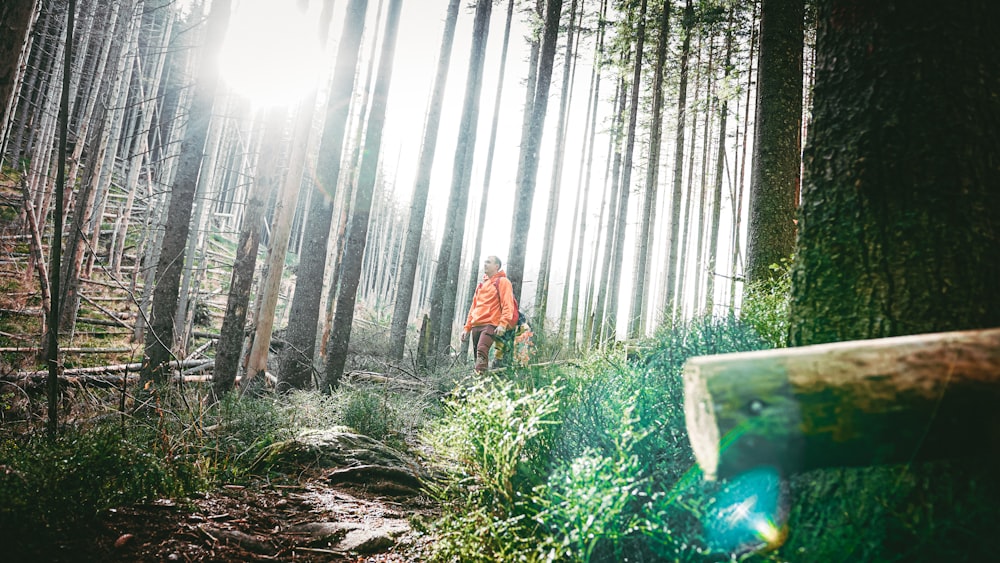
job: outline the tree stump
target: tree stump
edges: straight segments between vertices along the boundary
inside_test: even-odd
[[[769,464],[785,474],[825,467],[871,465],[978,455],[996,455],[1000,448],[1000,329],[928,334],[693,358],[686,364],[684,378],[686,424],[694,454],[707,479],[731,477],[758,466]]]

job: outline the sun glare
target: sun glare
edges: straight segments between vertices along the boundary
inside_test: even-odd
[[[295,3],[270,0],[241,0],[234,10],[220,56],[221,76],[232,89],[258,107],[293,103],[314,87],[321,72],[322,52],[317,35],[316,15],[298,10]]]

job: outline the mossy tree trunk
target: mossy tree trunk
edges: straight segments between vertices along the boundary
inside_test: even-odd
[[[993,2],[882,2],[868,6],[832,0],[823,3],[819,21],[814,116],[805,157],[805,178],[797,260],[793,273],[791,341],[798,345],[962,329],[1000,326],[1000,294],[995,290],[1000,273],[1000,103],[1000,45],[991,26],[1000,12]]]
[[[1000,296],[995,289],[1000,273],[1000,166],[998,134],[1000,130],[1000,44],[996,39],[995,22],[1000,21],[1000,5],[990,0],[951,2],[885,0],[866,4],[847,0],[819,1],[813,120],[805,152],[801,218],[792,278],[791,341],[795,345],[1000,326]],[[986,560],[995,556],[995,533],[999,526],[996,452],[987,447],[971,449],[969,460],[809,472],[792,480],[789,542],[782,550],[808,561],[847,557],[852,560]],[[953,540],[956,529],[967,539],[959,546]]]

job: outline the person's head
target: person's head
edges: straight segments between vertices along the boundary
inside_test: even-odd
[[[502,265],[499,258],[491,255],[486,258],[484,262],[484,271],[486,275],[491,277],[497,273],[501,269]]]

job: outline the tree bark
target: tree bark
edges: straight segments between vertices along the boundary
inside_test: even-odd
[[[31,28],[36,15],[35,0],[11,0],[4,2],[0,8],[0,30],[4,30],[0,37],[0,161],[6,152],[10,118],[14,110],[23,75],[21,68],[27,51],[26,46],[31,41]]]
[[[847,2],[827,1],[820,11],[813,120],[806,152],[799,241],[792,280],[791,341],[796,345],[931,332],[1000,326],[1000,295],[995,288],[1000,275],[1000,146],[995,125],[1000,122],[1000,48],[989,22],[997,21],[998,6],[991,2],[934,3],[886,2],[864,7]]]
[[[769,267],[791,257],[795,242],[795,216],[797,204],[795,197],[799,183],[803,81],[802,67],[804,4],[802,0],[787,1],[761,0],[760,53],[758,71],[758,95],[755,123],[755,136],[748,223],[748,243],[746,277],[748,282],[771,279],[774,273]]]

